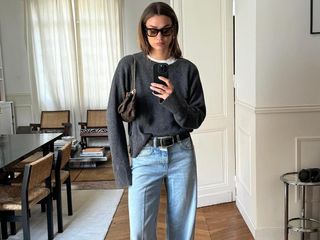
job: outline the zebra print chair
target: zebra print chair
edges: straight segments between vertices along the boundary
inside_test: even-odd
[[[84,148],[88,147],[88,142],[87,138],[98,137],[108,137],[107,124],[107,110],[105,109],[89,109],[91,110],[87,110],[87,122],[78,122],[81,127],[80,131],[81,143],[82,148]]]

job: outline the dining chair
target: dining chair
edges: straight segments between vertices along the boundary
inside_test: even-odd
[[[83,149],[84,148],[88,147],[88,142],[87,138],[100,137],[108,137],[107,126],[107,110],[105,109],[88,109],[87,112],[87,121],[85,122],[81,122],[77,123],[81,126],[80,133],[81,141],[80,143]]]
[[[72,142],[67,143],[60,149],[58,151],[57,159],[53,170],[51,175],[53,191],[53,196],[55,200],[56,198],[57,214],[58,231],[59,233],[63,232],[63,218],[62,209],[61,188],[62,184],[66,185],[67,200],[68,212],[69,217],[73,214],[72,203],[71,180],[69,168],[69,163],[71,151]]]
[[[16,164],[8,168],[7,169],[8,172],[23,173],[25,165],[29,163],[33,162],[43,157],[43,152],[41,151],[37,152],[36,152],[30,156],[22,160]]]
[[[39,202],[43,202],[46,204],[48,240],[53,239],[53,223],[52,206],[51,183],[51,176],[53,160],[53,153],[50,153],[45,156],[35,161],[25,165],[24,170],[22,184],[18,185],[4,185],[0,186],[0,214],[2,237],[4,239],[8,239],[7,222],[14,222],[21,221],[22,224],[24,240],[30,240],[30,209]],[[10,224],[11,228],[11,234],[15,234],[15,225]],[[20,211],[20,215],[16,215],[16,211]],[[44,181],[46,185],[43,185]]]
[[[57,153],[57,157],[52,170],[51,175],[52,196],[55,201],[56,199],[57,215],[58,231],[59,233],[63,232],[63,224],[62,203],[61,191],[62,183],[66,185],[67,198],[68,214],[70,217],[73,213],[72,204],[71,179],[69,167],[69,163],[72,143],[68,141],[63,147],[59,149]],[[21,185],[23,176],[22,174],[11,180],[11,185]],[[22,167],[29,162],[27,160],[25,163],[19,162],[21,163],[16,164],[13,168],[15,172],[19,172]],[[31,155],[34,156],[30,158],[29,161],[35,161],[34,157],[35,158],[40,156],[37,155]],[[41,211],[45,213],[45,206],[42,202],[41,207]]]
[[[43,111],[41,112],[41,116],[40,123],[31,123],[30,125],[32,132],[63,132],[65,137],[66,136],[70,136],[71,134],[72,125],[70,122],[70,111],[68,110],[61,110],[57,111]]]
[[[24,169],[25,165],[35,161],[43,157],[43,153],[41,150],[40,152],[36,152],[30,156],[11,166],[6,168],[6,170],[5,170],[8,175],[7,180],[8,183],[14,184],[16,183],[21,184],[23,176]]]

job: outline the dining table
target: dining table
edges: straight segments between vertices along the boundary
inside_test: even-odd
[[[0,169],[3,170],[11,166],[28,157],[38,151],[43,151],[44,156],[46,153],[54,151],[54,142],[62,137],[64,133],[39,133],[35,134],[22,134],[4,135],[0,135]]]

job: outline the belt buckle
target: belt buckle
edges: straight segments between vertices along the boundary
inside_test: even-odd
[[[173,146],[173,145],[175,141],[174,142],[174,137],[172,136],[169,137],[159,138],[160,142],[160,148],[164,148]],[[165,145],[166,141],[170,141],[171,139],[171,143],[167,145],[166,144]]]

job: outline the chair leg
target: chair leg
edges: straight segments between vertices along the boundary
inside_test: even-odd
[[[11,235],[15,235],[16,233],[16,226],[15,222],[10,222],[10,231]]]
[[[48,240],[52,240],[54,238],[53,229],[53,213],[52,198],[51,193],[47,198],[47,212],[46,210],[47,216],[47,226],[48,236]]]
[[[2,219],[1,221],[1,225],[2,239],[7,239],[8,237],[7,222],[7,221]]]
[[[31,239],[30,232],[30,225],[29,218],[28,209],[22,208],[21,214],[22,216],[22,222],[23,232],[24,240],[29,240]]]
[[[11,221],[10,222],[10,233],[11,235],[15,235],[16,233],[16,223]],[[10,213],[9,214],[13,216],[14,219],[15,217],[15,212],[14,211],[10,211]]]
[[[87,137],[82,137],[81,141],[82,143],[82,148],[87,148]]]
[[[45,202],[41,201],[41,212],[45,212],[46,211]]]
[[[86,148],[85,147],[85,142],[84,143],[85,139],[84,141],[84,137],[81,136],[80,144],[82,149]]]
[[[64,232],[63,231],[63,224],[62,207],[61,190],[61,184],[58,180],[54,189],[55,194],[54,194],[56,198],[57,213],[58,231],[60,233]]]
[[[72,199],[71,183],[71,181],[70,174],[66,181],[67,198],[68,212],[68,216],[72,216],[73,214]]]

